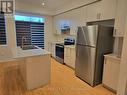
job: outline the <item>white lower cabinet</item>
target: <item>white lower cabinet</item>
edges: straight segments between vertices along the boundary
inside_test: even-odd
[[[56,58],[55,57],[55,51],[56,53],[55,48],[56,43],[51,43],[51,49],[52,57]]]
[[[45,56],[40,56],[28,58],[27,57],[25,61],[26,63],[26,77],[27,89],[31,90],[32,89],[33,89],[46,85],[50,82],[50,78],[51,74],[50,75],[51,69],[51,64],[50,64],[51,62],[50,55],[43,55]]]
[[[74,69],[75,67],[75,54],[76,56],[75,51],[75,47],[71,46],[73,47],[69,46],[65,46],[64,53],[64,63],[70,67]]]
[[[119,78],[120,64],[120,60],[116,58],[117,59],[109,57],[105,57],[104,67],[103,76],[103,85],[111,90],[115,92],[117,91],[118,80]]]

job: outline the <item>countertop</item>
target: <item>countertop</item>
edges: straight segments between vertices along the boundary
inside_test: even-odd
[[[75,45],[65,45],[65,49],[67,46],[67,48],[71,48],[75,49]]]
[[[112,58],[120,61],[122,59],[120,58],[115,54],[105,54],[107,55],[103,55],[108,58]]]
[[[30,57],[35,56],[44,55],[51,54],[51,53],[45,50],[40,48],[36,49],[26,50],[22,50],[19,46],[17,49],[17,52],[14,56],[14,58],[19,58]]]
[[[17,60],[21,58],[31,57],[35,56],[46,55],[50,55],[51,53],[45,50],[40,48],[36,49],[27,50],[23,50],[19,47],[18,46],[16,52],[13,56],[9,56],[3,57],[1,55],[0,60],[0,62],[5,62]]]

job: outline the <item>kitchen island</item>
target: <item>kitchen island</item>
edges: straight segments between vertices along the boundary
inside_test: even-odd
[[[11,60],[12,61],[17,63],[20,70],[19,70],[23,80],[25,83],[26,88],[29,90],[37,88],[45,85],[49,83],[50,83],[50,78],[51,74],[50,76],[51,70],[51,59],[50,55],[51,56],[50,52],[47,51],[40,48],[37,49],[23,50],[19,47],[18,47],[15,53],[12,57],[8,57],[0,60],[1,63],[5,63],[9,61],[11,64]]]

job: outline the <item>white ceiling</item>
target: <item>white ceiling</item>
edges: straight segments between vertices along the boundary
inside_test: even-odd
[[[77,0],[20,0],[18,1],[24,2],[30,4],[34,4],[38,6],[42,6],[43,7],[43,6],[40,4],[44,1],[46,5],[44,7],[50,9],[51,10],[56,10],[58,8],[65,7],[63,6],[69,3],[77,1]],[[82,0],[79,0],[80,1]]]
[[[42,10],[46,9],[45,10],[51,11],[56,14],[62,12],[66,10],[64,9],[68,10],[82,5],[95,1],[98,1],[96,0],[15,0],[21,2],[28,5],[26,6],[29,6],[30,5],[34,7],[37,6],[41,8]],[[43,1],[45,2],[45,6],[43,6],[41,5]],[[58,13],[55,13],[56,12]]]

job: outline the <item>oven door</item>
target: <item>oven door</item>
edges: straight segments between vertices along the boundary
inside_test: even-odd
[[[57,45],[56,43],[56,49],[55,47],[56,51],[56,60],[62,63],[64,63],[64,46],[62,45]]]

